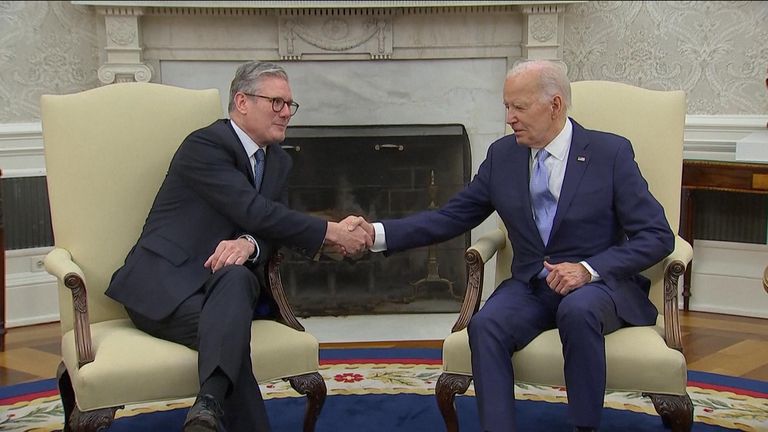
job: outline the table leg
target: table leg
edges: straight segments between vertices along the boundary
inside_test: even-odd
[[[694,241],[693,237],[694,225],[694,219],[695,207],[694,194],[692,190],[687,188],[682,188],[682,204],[681,225],[680,229],[682,237],[692,245]],[[689,311],[689,300],[691,296],[691,283],[693,258],[685,270],[682,295],[683,299],[683,311]]]

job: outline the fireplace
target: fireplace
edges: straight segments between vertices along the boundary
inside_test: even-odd
[[[219,88],[224,111],[233,72],[240,63],[254,59],[277,61],[289,72],[293,94],[302,107],[290,126],[341,125],[464,124],[473,156],[470,172],[476,172],[489,144],[505,134],[502,86],[506,71],[519,59],[561,59],[565,11],[570,1],[464,1],[460,2],[380,1],[335,2],[315,1],[225,2],[109,1],[80,0],[73,3],[93,6],[94,12],[103,15],[100,37],[103,48],[98,77],[104,84],[121,81],[150,81],[190,88]],[[474,238],[496,228],[496,218],[492,216],[471,231]],[[438,261],[438,273],[442,279],[456,266]],[[337,301],[343,291],[343,284],[331,282],[326,293],[335,286]],[[356,286],[378,288],[383,277]],[[441,175],[436,171],[437,194],[444,194]],[[455,276],[454,289],[463,289],[464,276]],[[306,294],[296,274],[295,295]],[[493,285],[494,272],[487,272],[484,285]],[[392,262],[397,255],[386,259],[375,255],[365,259]],[[323,271],[316,269],[315,278],[325,277]],[[418,305],[419,299],[403,307]]]
[[[289,203],[292,208],[332,220],[338,221],[350,214],[360,215],[371,221],[399,217],[440,206],[469,182],[471,169],[469,138],[464,127],[458,124],[434,125],[316,126],[296,126],[289,128],[283,146],[292,155],[294,166],[289,186]],[[341,315],[416,312],[457,312],[465,290],[466,275],[462,252],[469,246],[470,237],[468,233],[443,243],[390,255],[368,254],[357,260],[325,256],[314,262],[287,250],[282,273],[290,301],[298,316]]]

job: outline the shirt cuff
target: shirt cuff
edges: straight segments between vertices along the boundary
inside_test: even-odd
[[[249,262],[254,262],[259,258],[260,252],[260,248],[257,241],[251,235],[245,234],[238,237],[240,240],[240,238],[245,239],[249,242],[254,245],[254,251],[252,255],[246,260]]]
[[[601,279],[600,275],[585,261],[581,261],[580,264],[584,266],[590,274],[591,278],[590,282],[594,282],[602,280]]]
[[[387,250],[386,240],[385,235],[385,231],[382,223],[378,222],[374,222],[372,225],[374,229],[375,233],[375,237],[374,242],[370,249],[371,252],[382,252]]]

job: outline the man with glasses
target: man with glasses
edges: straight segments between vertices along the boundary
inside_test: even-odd
[[[106,294],[124,305],[136,327],[154,336],[183,344],[198,351],[199,393],[185,420],[184,431],[266,432],[271,428],[250,360],[251,320],[269,314],[273,302],[265,296],[264,266],[279,244],[289,245],[308,257],[315,257],[323,245],[335,253],[356,255],[372,245],[372,239],[350,217],[339,223],[329,222],[287,208],[287,180],[292,162],[290,156],[278,144],[285,139],[287,125],[299,106],[293,99],[286,72],[278,64],[251,61],[239,67],[231,84],[229,102],[229,117],[193,132],[183,141],[172,160],[166,177],[156,197],[137,243],[129,253],[123,267],[116,270]]]

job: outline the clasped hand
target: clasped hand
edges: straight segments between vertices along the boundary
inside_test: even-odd
[[[358,258],[368,251],[373,244],[375,237],[375,233],[371,224],[366,221],[363,217],[351,215],[339,222],[328,222],[326,235],[324,243],[325,247],[324,252],[329,255],[339,255],[345,257]]]
[[[551,264],[545,261],[544,266],[549,272],[546,278],[546,282],[551,289],[561,295],[565,295],[574,290],[579,288],[587,283],[591,281],[591,275],[587,269],[580,263],[573,263],[565,262],[557,264]]]

